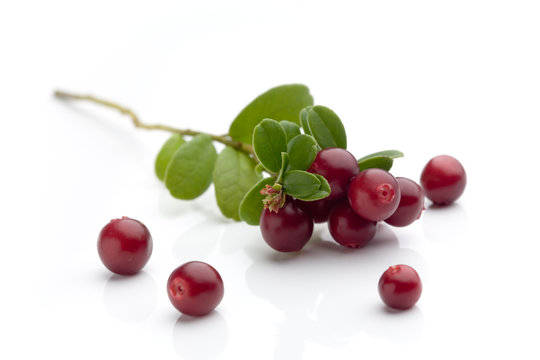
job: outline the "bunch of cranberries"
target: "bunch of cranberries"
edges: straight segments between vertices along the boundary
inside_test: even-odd
[[[289,198],[277,213],[266,210],[261,213],[260,227],[264,240],[274,249],[281,252],[293,252],[301,250],[311,237],[315,223],[328,222],[329,232],[338,244],[351,248],[361,248],[374,238],[378,222],[383,221],[393,226],[407,226],[419,218],[424,208],[424,194],[437,205],[447,205],[456,200],[464,191],[466,180],[464,169],[456,159],[446,155],[437,156],[429,161],[421,175],[421,186],[407,178],[393,176],[387,171],[375,168],[359,171],[358,163],[352,154],[342,148],[327,148],[319,152],[308,171],[321,175],[328,181],[332,192],[328,197],[317,201],[307,202]],[[98,253],[103,263],[110,271],[122,275],[134,275],[144,267],[152,254],[153,242],[148,228],[140,221],[126,217],[110,221],[101,231],[98,238]],[[223,280],[215,268],[204,262],[190,261],[174,269],[167,282],[167,294],[173,306],[183,314],[199,316],[209,313],[221,302],[224,292]],[[378,286],[380,297],[387,306],[397,309],[408,309],[418,301],[422,291],[421,279],[411,266],[399,264],[389,267],[381,276]]]

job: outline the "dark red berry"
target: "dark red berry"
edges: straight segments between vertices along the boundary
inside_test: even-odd
[[[317,156],[310,167],[307,171],[313,173],[321,175],[328,181],[331,189],[331,194],[325,199],[337,199],[345,196],[350,179],[359,173],[358,163],[356,158],[349,152],[341,148],[327,148],[318,152]]]
[[[328,227],[331,234],[335,241],[341,245],[351,248],[359,248],[365,246],[368,242],[372,240],[376,232],[377,226],[377,222],[367,220],[357,215],[351,208],[346,200],[344,200],[337,205],[332,211],[328,220]]]
[[[292,201],[287,201],[283,207],[279,209],[278,213],[265,209],[262,213],[260,219],[260,228],[263,238],[267,244],[275,250],[282,252],[293,252],[301,250],[309,240],[312,234],[314,225],[312,218]]]
[[[396,180],[399,186],[401,195],[398,207],[394,213],[390,217],[385,220],[385,222],[391,225],[401,227],[409,225],[420,218],[421,214],[424,209],[424,191],[415,181],[402,177],[397,177]]]
[[[104,265],[112,272],[123,275],[131,275],[140,271],[146,264],[151,256],[153,245],[151,234],[145,225],[137,220],[126,217],[119,219],[114,219],[104,226],[98,237],[97,247],[100,258]]]
[[[419,276],[413,268],[407,265],[395,265],[389,267],[382,275],[379,281],[378,286],[379,293],[384,303],[389,307],[401,310],[409,309],[416,304],[420,297],[422,292],[422,284]]]
[[[466,184],[466,174],[464,168],[458,160],[448,155],[440,155],[431,159],[424,168],[421,175],[421,184],[427,197],[436,204],[445,205],[452,203],[460,197],[464,191]]]
[[[224,294],[224,288],[222,279],[219,273],[210,265],[204,262],[196,261],[192,261],[184,264],[175,269],[169,277],[167,284],[167,290],[168,296],[173,306],[178,310],[184,314],[192,316],[200,316],[208,313],[218,306],[222,299]]]
[[[371,168],[362,171],[351,180],[348,191],[348,198],[352,209],[360,216],[368,220],[375,221],[381,221],[386,219],[392,215],[398,206],[400,198],[400,191],[399,186],[395,178],[388,172],[384,170],[376,168]]]
[[[338,200],[328,200],[327,197],[319,200],[313,201],[307,201],[295,200],[296,204],[305,212],[312,216],[314,223],[323,223],[327,221],[330,213],[336,204]]]

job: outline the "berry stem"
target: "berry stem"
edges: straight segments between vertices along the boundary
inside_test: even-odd
[[[201,134],[209,135],[213,140],[232,147],[254,156],[252,145],[233,140],[228,134],[220,135],[214,135],[188,129],[179,129],[167,125],[157,124],[151,124],[143,123],[131,109],[107,100],[90,95],[74,94],[58,90],[54,92],[54,96],[63,100],[80,100],[87,101],[113,109],[115,109],[121,113],[130,117],[135,127],[150,130],[161,130],[182,135],[193,136]]]

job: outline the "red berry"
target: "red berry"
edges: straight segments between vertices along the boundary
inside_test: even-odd
[[[356,175],[359,171],[357,159],[349,152],[341,148],[327,148],[320,151],[310,167],[307,171],[313,173],[321,175],[328,181],[331,189],[331,194],[325,199],[337,199],[345,196],[350,179]]]
[[[385,222],[391,225],[401,227],[409,225],[420,218],[421,214],[424,209],[424,191],[415,181],[402,177],[396,177],[400,190],[400,199],[398,207],[394,213],[390,217],[385,220]]]
[[[428,198],[436,204],[445,205],[452,203],[460,197],[464,191],[466,184],[466,174],[464,168],[458,160],[448,155],[440,155],[431,159],[424,168],[421,175],[421,184]]]
[[[327,221],[330,213],[336,204],[338,200],[328,200],[327,197],[319,200],[313,201],[307,201],[295,200],[296,204],[305,212],[312,216],[314,223],[323,223]]]
[[[352,180],[349,186],[348,193],[349,203],[356,214],[368,220],[375,221],[381,221],[386,219],[392,215],[398,206],[400,198],[400,191],[399,186],[395,178],[388,172],[384,170],[376,168],[371,168],[362,171],[356,176]]]
[[[312,218],[292,201],[287,201],[283,207],[279,209],[278,214],[267,209],[263,210],[260,219],[260,228],[263,238],[269,246],[278,251],[283,252],[291,252],[300,251],[309,240],[312,234],[314,225]]]
[[[359,216],[352,210],[347,201],[342,201],[333,209],[329,217],[328,222],[329,231],[336,242],[344,246],[351,248],[359,248],[365,246],[368,242],[372,240],[376,232],[377,222],[367,220]]]
[[[208,313],[218,306],[222,299],[224,294],[224,288],[222,279],[219,273],[210,265],[206,263],[198,261],[192,261],[184,264],[175,269],[169,277],[167,284],[167,290],[168,296],[173,306],[178,310],[184,314],[192,316],[200,316]]]
[[[98,253],[104,265],[112,272],[123,275],[131,275],[140,271],[146,264],[151,256],[153,244],[151,234],[145,225],[137,220],[126,217],[119,219],[114,219],[104,226],[99,235],[97,245],[98,249]]]
[[[419,276],[413,268],[407,265],[395,265],[389,267],[382,275],[379,281],[378,286],[379,293],[384,303],[389,307],[401,310],[408,309],[415,305],[421,296],[422,288],[422,284]]]

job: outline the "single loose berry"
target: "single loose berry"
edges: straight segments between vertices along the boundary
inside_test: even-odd
[[[399,186],[395,178],[388,172],[384,170],[376,168],[370,168],[362,171],[351,180],[348,191],[348,197],[351,207],[356,214],[368,220],[375,221],[381,221],[386,219],[392,215],[399,205],[400,195],[400,191]]]
[[[204,262],[196,261],[192,261],[184,264],[175,269],[169,277],[167,284],[167,290],[168,296],[172,304],[176,309],[184,314],[192,316],[201,316],[208,313],[218,306],[222,299],[224,294],[224,288],[222,278],[215,268]]]
[[[312,216],[314,223],[323,223],[327,221],[330,213],[339,200],[329,200],[326,198],[321,199],[313,201],[307,201],[295,200],[296,204],[305,212]]]
[[[330,200],[340,198],[345,196],[350,179],[359,173],[358,163],[356,158],[351,153],[344,149],[340,148],[327,148],[318,152],[315,159],[307,171],[313,173],[321,175],[328,181],[331,189],[331,193],[326,199]]]
[[[146,264],[151,256],[153,245],[151,234],[146,226],[140,221],[126,217],[119,219],[114,219],[104,226],[99,235],[97,246],[100,258],[104,265],[112,272],[123,275],[131,275],[140,271]]]
[[[456,159],[447,155],[440,155],[431,159],[424,168],[421,175],[421,184],[427,197],[436,204],[445,205],[452,203],[460,197],[464,191],[466,184],[466,173],[461,163]]]
[[[314,225],[312,217],[295,204],[295,202],[288,200],[285,204],[277,213],[272,212],[268,209],[264,209],[260,218],[260,228],[263,238],[267,244],[275,250],[282,252],[291,252],[300,251],[309,240],[312,234]]]
[[[367,220],[357,215],[351,208],[347,201],[344,200],[337,205],[330,214],[328,221],[328,227],[331,234],[335,241],[341,245],[351,248],[360,248],[364,246],[373,239],[377,228],[377,222]]]
[[[422,293],[422,284],[419,276],[413,268],[407,265],[398,265],[390,266],[382,275],[379,281],[378,286],[379,293],[381,298],[386,305],[392,308],[402,310],[408,309],[415,305]]]
[[[420,218],[421,214],[424,209],[424,191],[415,181],[402,177],[397,177],[396,180],[399,186],[401,195],[398,207],[392,215],[384,221],[393,226],[403,227],[409,225]]]

